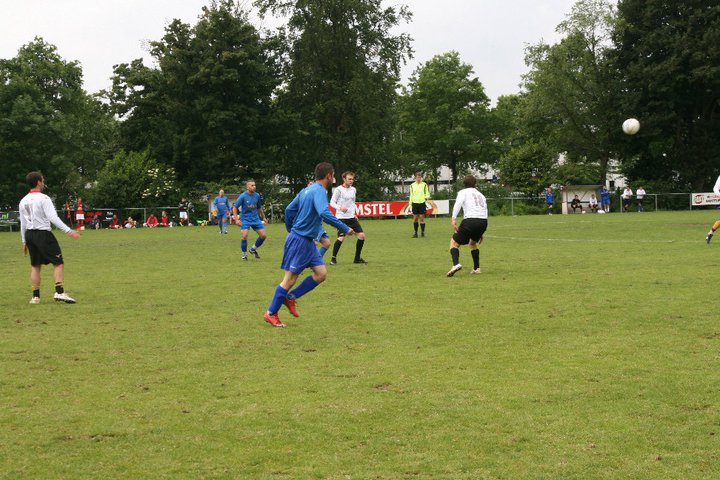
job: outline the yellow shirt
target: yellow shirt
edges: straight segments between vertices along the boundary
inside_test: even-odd
[[[428,185],[424,181],[419,183],[413,182],[410,186],[410,203],[424,203],[430,196]]]

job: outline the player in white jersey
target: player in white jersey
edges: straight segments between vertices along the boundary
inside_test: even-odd
[[[41,192],[45,187],[43,175],[38,172],[30,172],[25,179],[32,190],[22,199],[19,205],[21,236],[24,254],[30,253],[32,297],[30,304],[40,304],[40,294],[41,272],[42,265],[52,263],[54,267],[55,291],[54,299],[59,302],[74,303],[76,301],[64,292],[64,262],[59,244],[51,230],[51,224],[55,226],[74,239],[79,239],[79,234],[63,223],[58,216],[51,199]]]
[[[336,211],[337,218],[353,230],[357,236],[355,258],[353,263],[358,264],[365,264],[369,263],[360,256],[364,245],[365,235],[361,226],[355,214],[355,210],[356,190],[354,186],[354,173],[349,171],[342,174],[343,184],[335,189],[331,199],[330,204]],[[334,245],[330,265],[336,265],[338,252],[345,238],[345,234],[338,230],[338,238]]]
[[[480,274],[478,243],[481,243],[488,224],[488,212],[486,199],[483,194],[476,189],[476,180],[474,176],[468,175],[463,178],[464,189],[458,192],[452,214],[452,225],[455,232],[450,240],[450,250],[453,266],[447,273],[448,278],[454,276],[462,267],[459,261],[459,246],[469,244],[474,265],[471,274]],[[457,224],[457,217],[461,208],[463,212],[463,219],[459,227]]]
[[[709,231],[706,236],[706,243],[709,244],[715,232],[720,226],[720,220],[716,220]],[[717,195],[720,195],[720,175],[718,177],[713,188],[713,192]]]

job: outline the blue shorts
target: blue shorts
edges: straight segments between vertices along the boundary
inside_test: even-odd
[[[300,236],[291,232],[287,237],[284,246],[284,251],[281,269],[299,274],[306,268],[324,265],[324,261],[312,239]]]
[[[248,221],[242,220],[241,230],[245,230],[251,228],[256,231],[259,230],[265,229],[265,226],[262,221],[258,220]]]
[[[228,212],[219,212],[218,211],[217,216],[218,221],[228,219],[229,217]]]

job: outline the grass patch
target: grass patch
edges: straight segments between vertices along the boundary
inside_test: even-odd
[[[462,479],[719,478],[720,327],[711,297],[720,244],[705,245],[704,235],[715,211],[569,216],[492,217],[481,251],[482,275],[471,277],[469,250],[460,249],[464,270],[448,280],[450,219],[429,219],[426,238],[411,239],[411,221],[365,220],[367,265],[351,265],[355,239],[347,240],[326,282],[299,302],[299,320],[280,310],[288,329],[272,329],[261,319],[279,280],[284,228],[271,224],[260,260],[240,261],[238,229],[220,237],[215,228],[85,232],[80,242],[61,238],[66,264],[66,287],[78,305],[53,304],[50,268],[43,272],[42,304],[29,306],[29,261],[21,254],[19,234],[0,233],[0,259],[6,280],[0,307],[0,478],[151,478],[364,479],[441,478]]]

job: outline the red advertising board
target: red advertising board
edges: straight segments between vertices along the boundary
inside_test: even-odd
[[[408,201],[374,201],[372,202],[356,202],[355,216],[360,217],[396,216],[412,214]],[[428,202],[426,214],[429,215],[433,213],[433,205]],[[331,211],[335,214],[336,212],[334,208],[330,206]]]

